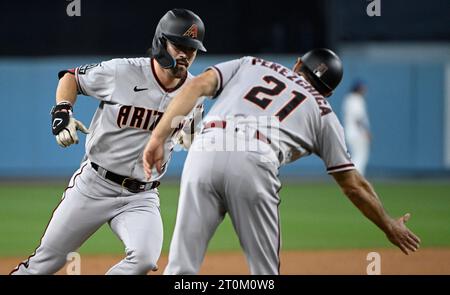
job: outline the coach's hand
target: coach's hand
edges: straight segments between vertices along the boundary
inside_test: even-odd
[[[408,229],[405,224],[410,218],[410,214],[408,213],[396,220],[392,220],[392,221],[386,234],[388,238],[393,244],[397,246],[407,255],[409,254],[409,251],[414,252],[419,248],[420,240],[417,236]]]
[[[161,174],[162,170],[162,165],[164,157],[164,139],[157,137],[152,134],[149,141],[146,146],[143,153],[143,159],[144,171],[147,179],[150,179],[152,175],[152,169],[155,165],[158,173]]]

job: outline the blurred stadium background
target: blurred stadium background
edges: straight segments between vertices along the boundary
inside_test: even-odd
[[[373,136],[367,174],[391,213],[398,216],[408,210],[414,213],[410,225],[423,238],[425,247],[450,248],[450,1],[444,0],[377,1],[381,4],[381,16],[368,17],[366,10],[371,1],[359,0],[278,1],[274,3],[262,1],[179,1],[161,2],[137,0],[131,1],[81,0],[81,16],[68,17],[66,8],[70,1],[2,1],[0,5],[0,102],[3,108],[0,118],[2,134],[0,143],[0,273],[32,252],[37,245],[49,217],[73,171],[77,169],[84,152],[84,142],[63,150],[56,143],[50,131],[50,110],[53,104],[59,70],[118,57],[144,56],[151,43],[158,19],[169,9],[180,7],[191,9],[202,18],[206,26],[205,44],[209,52],[199,55],[190,70],[197,75],[206,67],[228,59],[245,55],[254,55],[270,59],[290,67],[297,56],[314,47],[328,47],[334,49],[343,59],[345,69],[343,81],[329,102],[340,117],[342,99],[355,78],[365,79],[368,88],[367,101]],[[391,247],[381,233],[358,213],[330,181],[320,160],[313,156],[284,167],[280,173],[286,184],[281,193],[283,200],[281,210],[284,250],[306,249],[383,248]],[[186,154],[182,151],[175,153],[169,169],[166,185],[161,188],[161,199],[165,229],[164,251],[167,252],[175,217],[179,178]],[[87,254],[122,254],[121,245],[107,228],[103,228],[81,249]],[[211,251],[235,251],[240,247],[227,220],[211,244]],[[88,124],[98,104],[95,99],[79,96],[75,109],[76,118]]]

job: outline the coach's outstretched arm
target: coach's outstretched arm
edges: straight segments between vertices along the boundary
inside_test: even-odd
[[[151,178],[151,171],[153,166],[155,165],[158,173],[161,173],[161,168],[164,157],[164,142],[171,132],[178,124],[193,108],[198,98],[204,96],[213,96],[217,88],[218,83],[218,79],[213,70],[209,70],[187,82],[186,84],[174,98],[169,105],[157,126],[153,131],[149,141],[146,146],[143,155],[144,170],[147,178]],[[175,122],[174,119],[180,119]]]
[[[52,119],[52,132],[55,136],[58,144],[63,147],[67,147],[74,143],[78,145],[78,140],[77,129],[86,134],[90,131],[79,121],[72,117],[73,106],[76,100],[77,94],[77,85],[74,74],[66,73],[59,81],[56,93],[56,104],[51,111]]]
[[[398,219],[391,218],[384,209],[380,200],[370,184],[364,177],[355,170],[349,170],[351,171],[336,172],[332,174],[334,178],[345,194],[360,211],[369,219],[377,225],[380,229],[384,231],[389,240],[395,245],[399,247],[407,256],[410,251],[414,252],[419,248],[420,240],[417,236],[408,229],[405,224],[410,217],[410,214],[408,213]]]

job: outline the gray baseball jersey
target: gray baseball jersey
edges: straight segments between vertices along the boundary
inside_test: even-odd
[[[301,157],[314,153],[321,157],[329,173],[354,169],[345,144],[343,130],[330,105],[303,77],[276,63],[253,57],[246,57],[216,65],[208,69],[216,72],[219,81],[215,96],[215,103],[204,120],[204,129],[194,140],[185,163],[182,178],[176,224],[169,252],[169,261],[164,274],[194,274],[198,272],[206,251],[208,242],[228,211],[246,256],[251,274],[279,274],[279,253],[281,245],[278,208],[280,201],[278,193],[281,188],[278,172],[280,165],[291,162]],[[256,149],[238,149],[243,146]],[[258,147],[248,143],[259,143]],[[222,149],[224,141],[226,149]]]
[[[76,68],[75,73],[79,92],[85,95],[91,96],[101,100],[100,106],[93,117],[86,140],[86,154],[89,159],[104,168],[117,174],[131,177],[145,182],[142,158],[142,152],[148,139],[172,98],[176,95],[184,81],[180,82],[179,86],[172,89],[166,89],[156,77],[153,64],[151,58],[124,58]],[[165,173],[174,143],[174,137],[167,140],[165,147],[166,157],[163,174],[153,173],[152,181],[160,179]],[[195,112],[197,116],[203,112],[201,100],[190,116],[191,121]],[[187,79],[191,79],[193,75],[189,74]]]
[[[337,117],[329,104],[303,77],[276,63],[253,57],[245,57],[240,59],[222,63],[210,68],[218,74],[219,82],[215,99],[217,100],[204,120],[205,124],[209,121],[234,117],[244,124],[249,116],[272,118],[266,123],[262,120],[258,120],[257,127],[259,131],[268,135],[272,135],[271,140],[273,150],[278,152],[280,164],[289,163],[299,158],[313,153],[321,157],[325,164],[328,173],[354,168],[346,148],[343,129]],[[277,129],[275,133],[272,129]]]

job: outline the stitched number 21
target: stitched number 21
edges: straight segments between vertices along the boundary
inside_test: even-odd
[[[250,101],[258,106],[263,109],[266,109],[271,103],[274,99],[263,96],[259,97],[257,96],[261,93],[270,96],[278,96],[286,89],[286,84],[276,78],[272,76],[264,76],[263,79],[266,83],[270,84],[274,83],[276,85],[271,88],[260,86],[256,86],[251,89],[243,98]],[[274,115],[277,116],[280,122],[284,120],[292,111],[306,99],[306,96],[301,93],[294,90],[292,91],[293,97]]]

